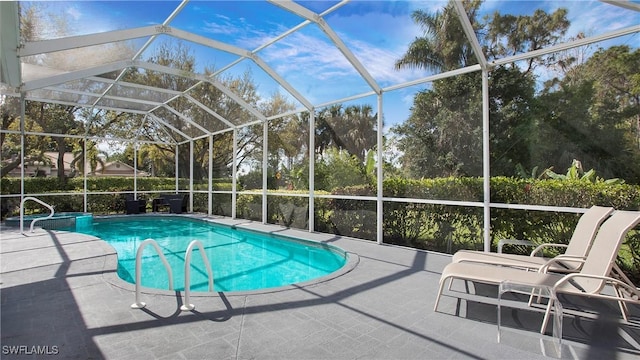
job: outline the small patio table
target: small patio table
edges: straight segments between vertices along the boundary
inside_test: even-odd
[[[563,307],[552,287],[546,285],[519,283],[507,280],[501,282],[499,286],[497,310],[497,341],[501,343],[502,328],[501,323],[502,319],[501,312],[501,308],[503,304],[503,296],[506,292],[524,294],[530,296],[533,302],[533,298],[540,296],[548,298],[550,302],[553,301],[552,340],[558,357],[561,358],[562,342],[563,314]]]

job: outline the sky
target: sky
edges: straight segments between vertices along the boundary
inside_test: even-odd
[[[325,104],[332,101],[370,92],[371,88],[316,24],[308,25],[269,46],[262,48],[270,40],[303,23],[304,19],[269,3],[261,1],[190,1],[169,25],[249,51],[260,49],[257,54],[314,105]],[[411,19],[411,13],[416,10],[436,11],[444,7],[445,1],[352,1],[327,15],[324,19],[382,88],[422,78],[430,73],[415,69],[395,70],[394,65],[415,38],[422,35],[422,31]],[[83,34],[161,24],[175,10],[179,3],[175,1],[59,1],[46,4],[50,11],[64,17],[72,34]],[[480,11],[481,15],[498,11],[503,14],[530,15],[539,8],[551,13],[560,6],[567,8],[571,27],[566,36],[571,37],[580,32],[593,35],[640,24],[640,13],[628,10],[598,1],[583,0],[577,1],[507,1],[489,0],[483,4]],[[384,94],[383,110],[386,128],[403,121],[409,116],[413,95],[428,85],[423,84]],[[251,61],[244,60],[225,72],[236,76],[249,70],[259,87],[259,94],[267,99],[276,91],[284,93],[284,89]],[[200,72],[206,67],[220,69],[233,62],[238,56],[190,43]],[[334,1],[300,1],[299,4],[316,13],[322,13],[339,3]],[[640,46],[640,36],[636,34],[617,41],[634,47]],[[371,104],[376,109],[377,97],[370,96],[344,104]],[[147,58],[154,50],[153,46],[141,56]],[[134,43],[140,47],[143,40]]]

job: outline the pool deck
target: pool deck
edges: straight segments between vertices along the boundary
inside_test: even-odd
[[[326,234],[321,234],[239,220],[217,219],[224,223],[325,242],[341,247],[350,254],[349,267],[330,279],[267,292],[192,294],[193,311],[181,312],[183,293],[145,290],[140,298],[148,305],[143,309],[131,309],[134,298],[133,286],[116,277],[116,251],[103,241],[86,235],[37,229],[33,234],[22,235],[14,228],[0,227],[1,358],[6,359],[40,358],[91,359],[513,359],[539,359],[558,356],[549,335],[539,339],[537,332],[542,317],[539,312],[508,308],[503,309],[503,321],[507,326],[501,343],[497,342],[496,305],[444,296],[437,311],[433,310],[441,270],[451,260],[449,255],[387,245]],[[592,318],[565,316],[561,358],[600,359],[638,359],[640,355],[640,326],[621,323],[605,304],[602,314]],[[635,304],[631,311],[636,321],[640,312]],[[484,288],[479,286],[474,290],[481,293]]]

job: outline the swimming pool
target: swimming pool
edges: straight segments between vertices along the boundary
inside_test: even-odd
[[[141,242],[149,238],[156,240],[168,261],[173,272],[175,290],[184,290],[184,261],[186,248],[193,239],[201,241],[211,265],[214,279],[214,291],[244,291],[274,288],[304,282],[331,274],[344,266],[348,258],[344,251],[334,246],[308,241],[298,240],[231,227],[202,220],[175,216],[130,216],[107,219],[94,219],[92,226],[69,230],[92,235],[103,239],[115,248],[118,255],[118,275],[127,282],[134,283],[136,252]],[[144,248],[142,260],[142,286],[159,289],[168,289],[168,275],[159,257],[151,245]],[[208,291],[207,273],[202,257],[196,247],[191,259],[191,291]]]

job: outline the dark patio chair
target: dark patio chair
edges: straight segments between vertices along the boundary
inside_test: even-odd
[[[153,200],[152,205],[152,209],[155,213],[162,209],[167,208],[170,213],[180,213],[187,212],[188,195],[184,194],[164,194]]]
[[[126,214],[135,214],[146,213],[147,200],[142,198],[135,199],[133,194],[125,194],[125,208]]]

